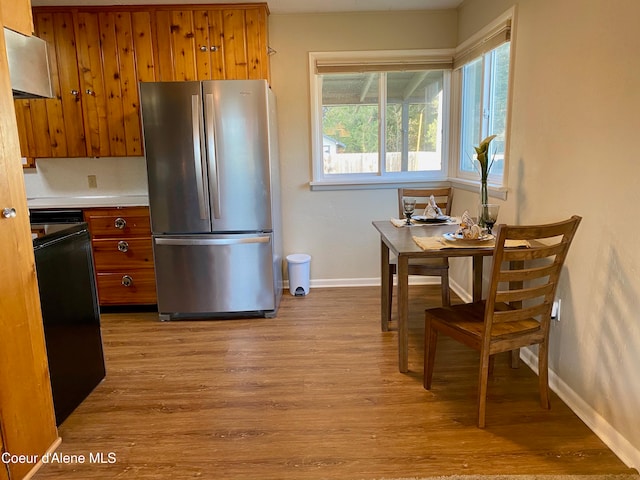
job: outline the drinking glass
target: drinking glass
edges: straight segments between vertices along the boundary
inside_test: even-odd
[[[492,234],[492,229],[497,220],[500,205],[496,204],[479,204],[479,216],[480,223],[486,225],[488,234]]]
[[[403,198],[403,207],[406,218],[406,225],[410,225],[411,224],[410,220],[412,215],[414,212],[416,203],[416,199],[412,198]]]

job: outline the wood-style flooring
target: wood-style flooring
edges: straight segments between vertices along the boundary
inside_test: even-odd
[[[422,389],[422,320],[425,306],[440,304],[438,286],[411,286],[409,374],[398,372],[396,332],[381,333],[379,287],[312,289],[307,297],[292,297],[286,291],[276,319],[159,322],[153,313],[102,314],[107,377],[59,429],[63,441],[58,453],[85,457],[85,463],[47,464],[37,473],[34,480],[151,479],[252,479],[266,480],[347,479],[351,480],[462,474],[587,474],[632,473],[554,394],[550,411],[540,408],[535,374],[526,366],[510,369],[507,354],[498,358],[489,387],[487,429],[476,429],[477,354],[444,338],[439,342],[432,391]],[[96,454],[103,454],[103,463],[96,463]]]

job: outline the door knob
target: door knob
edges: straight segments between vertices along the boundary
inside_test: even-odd
[[[3,217],[8,219],[13,218],[15,218],[17,214],[15,208],[4,208],[2,213]]]
[[[128,242],[124,241],[119,241],[117,247],[119,251],[125,253],[127,252],[129,247]]]
[[[115,220],[114,224],[115,228],[120,229],[124,229],[126,226],[126,220],[123,218],[119,217]]]

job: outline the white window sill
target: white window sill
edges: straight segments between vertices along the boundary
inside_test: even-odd
[[[410,187],[417,188],[434,188],[445,187],[450,185],[449,179],[444,178],[425,181],[390,180],[372,181],[359,181],[355,180],[347,181],[333,181],[309,182],[310,190],[315,191],[344,190],[384,189],[393,189]]]
[[[461,189],[478,193],[480,188],[480,182],[476,180],[476,181],[458,178],[448,178],[449,182],[453,187]],[[490,198],[495,198],[503,200],[506,200],[507,196],[508,188],[506,187],[493,184],[488,184],[488,193]]]

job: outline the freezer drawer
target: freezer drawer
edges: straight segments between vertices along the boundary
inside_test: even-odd
[[[273,263],[273,238],[271,233],[261,234],[237,234],[174,236],[153,236],[158,298],[158,309],[163,320],[173,317],[188,317],[229,316],[251,312],[268,315],[276,309]]]

